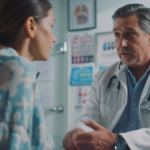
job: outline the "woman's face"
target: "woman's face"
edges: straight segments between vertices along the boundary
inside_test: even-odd
[[[55,20],[53,11],[54,10],[50,9],[47,14],[49,15],[41,19],[40,23],[38,24],[37,25],[37,26],[34,38],[33,38],[31,43],[30,44],[29,48],[31,55],[33,55],[34,60],[41,60],[45,61],[49,59],[49,57],[52,47],[53,43],[57,42],[56,41],[56,39],[54,35],[53,36],[52,28]]]

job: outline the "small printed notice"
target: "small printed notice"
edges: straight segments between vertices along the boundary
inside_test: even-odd
[[[89,90],[90,89],[89,86],[83,87],[79,86],[81,87],[77,87],[76,90],[76,96],[74,108],[74,112],[84,112],[85,108],[85,104],[87,103]]]
[[[113,32],[108,32],[106,33],[102,33],[97,35],[97,64],[100,66],[109,66],[114,63],[120,60],[118,56],[117,51],[115,47],[115,38]]]
[[[54,92],[53,87],[45,87],[41,88],[41,101],[40,99],[42,107],[46,108],[50,108],[53,107],[54,103]]]
[[[88,63],[94,62],[94,37],[91,35],[72,35],[71,38],[71,43],[72,59],[72,64]]]
[[[40,73],[38,78],[37,81],[53,81],[54,79],[54,59],[51,58],[47,61],[38,61],[37,64],[37,69]]]
[[[76,68],[72,68],[71,79],[71,85],[74,86],[79,86],[90,85],[92,84],[93,74],[93,67],[84,67],[82,68],[78,67],[74,67]]]

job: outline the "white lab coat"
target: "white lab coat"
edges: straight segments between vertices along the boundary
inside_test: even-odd
[[[84,121],[88,120],[92,120],[96,122],[111,131],[113,130],[120,118],[124,110],[127,103],[128,93],[127,86],[126,69],[125,65],[121,65],[119,71],[119,62],[116,63],[110,66],[96,74],[90,89],[88,103],[87,101],[86,108],[86,113],[85,113],[79,117],[72,123],[68,129],[68,131],[72,130],[76,128],[80,128],[86,132],[90,131],[94,131],[90,128],[88,127],[84,124]],[[143,128],[135,131],[123,133],[121,134],[124,138],[128,144],[131,150],[150,150],[150,113],[144,114],[139,107],[139,111],[141,123]],[[145,85],[142,92],[140,100],[139,105],[144,101],[147,101],[150,91],[150,76],[149,76]],[[110,89],[109,96],[108,95],[108,84],[110,80],[111,77],[116,75],[118,77],[114,79],[113,79],[111,83],[113,85]],[[117,87],[112,83],[118,83],[118,79],[120,81],[121,85],[120,84],[120,89],[118,92],[118,97],[117,94]],[[106,110],[109,110],[111,112],[106,116],[107,112]],[[111,111],[108,109],[112,109]],[[116,101],[116,103],[113,102]]]

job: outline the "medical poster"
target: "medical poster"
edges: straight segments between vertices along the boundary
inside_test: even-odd
[[[37,64],[37,68],[38,72],[40,72],[39,76],[37,80],[38,81],[53,81],[54,79],[54,59],[51,58],[47,61],[38,61]]]
[[[69,0],[69,30],[72,31],[77,30],[81,30],[96,28],[96,0]]]
[[[93,74],[93,67],[84,67],[82,68],[78,67],[74,67],[76,68],[72,68],[71,77],[71,85],[74,86],[79,86],[90,85],[92,84]]]
[[[72,35],[71,38],[71,43],[72,59],[72,64],[76,64],[87,63],[94,62],[94,37],[91,35]]]
[[[80,113],[85,111],[85,104],[87,103],[89,91],[90,87],[88,86],[86,87],[77,87],[76,90],[76,94],[74,106],[74,112],[76,113],[80,112]]]
[[[114,63],[115,62],[119,61],[119,59],[116,48],[115,47],[115,38],[113,33],[111,32],[107,32],[109,33],[103,33],[97,34],[97,63],[99,66],[103,66],[104,65],[108,66]]]

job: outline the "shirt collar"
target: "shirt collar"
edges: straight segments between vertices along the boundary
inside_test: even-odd
[[[126,66],[126,71],[129,75],[130,73],[130,76],[135,78],[133,75],[131,71],[129,66],[127,64]],[[145,78],[148,73],[149,73],[150,69],[150,64],[148,68],[146,71],[142,76],[139,81]],[[136,80],[137,79],[135,79],[135,80]]]
[[[130,68],[127,64],[126,66],[126,71],[127,71],[131,72]],[[146,71],[147,73],[150,69],[150,64],[148,68]]]

